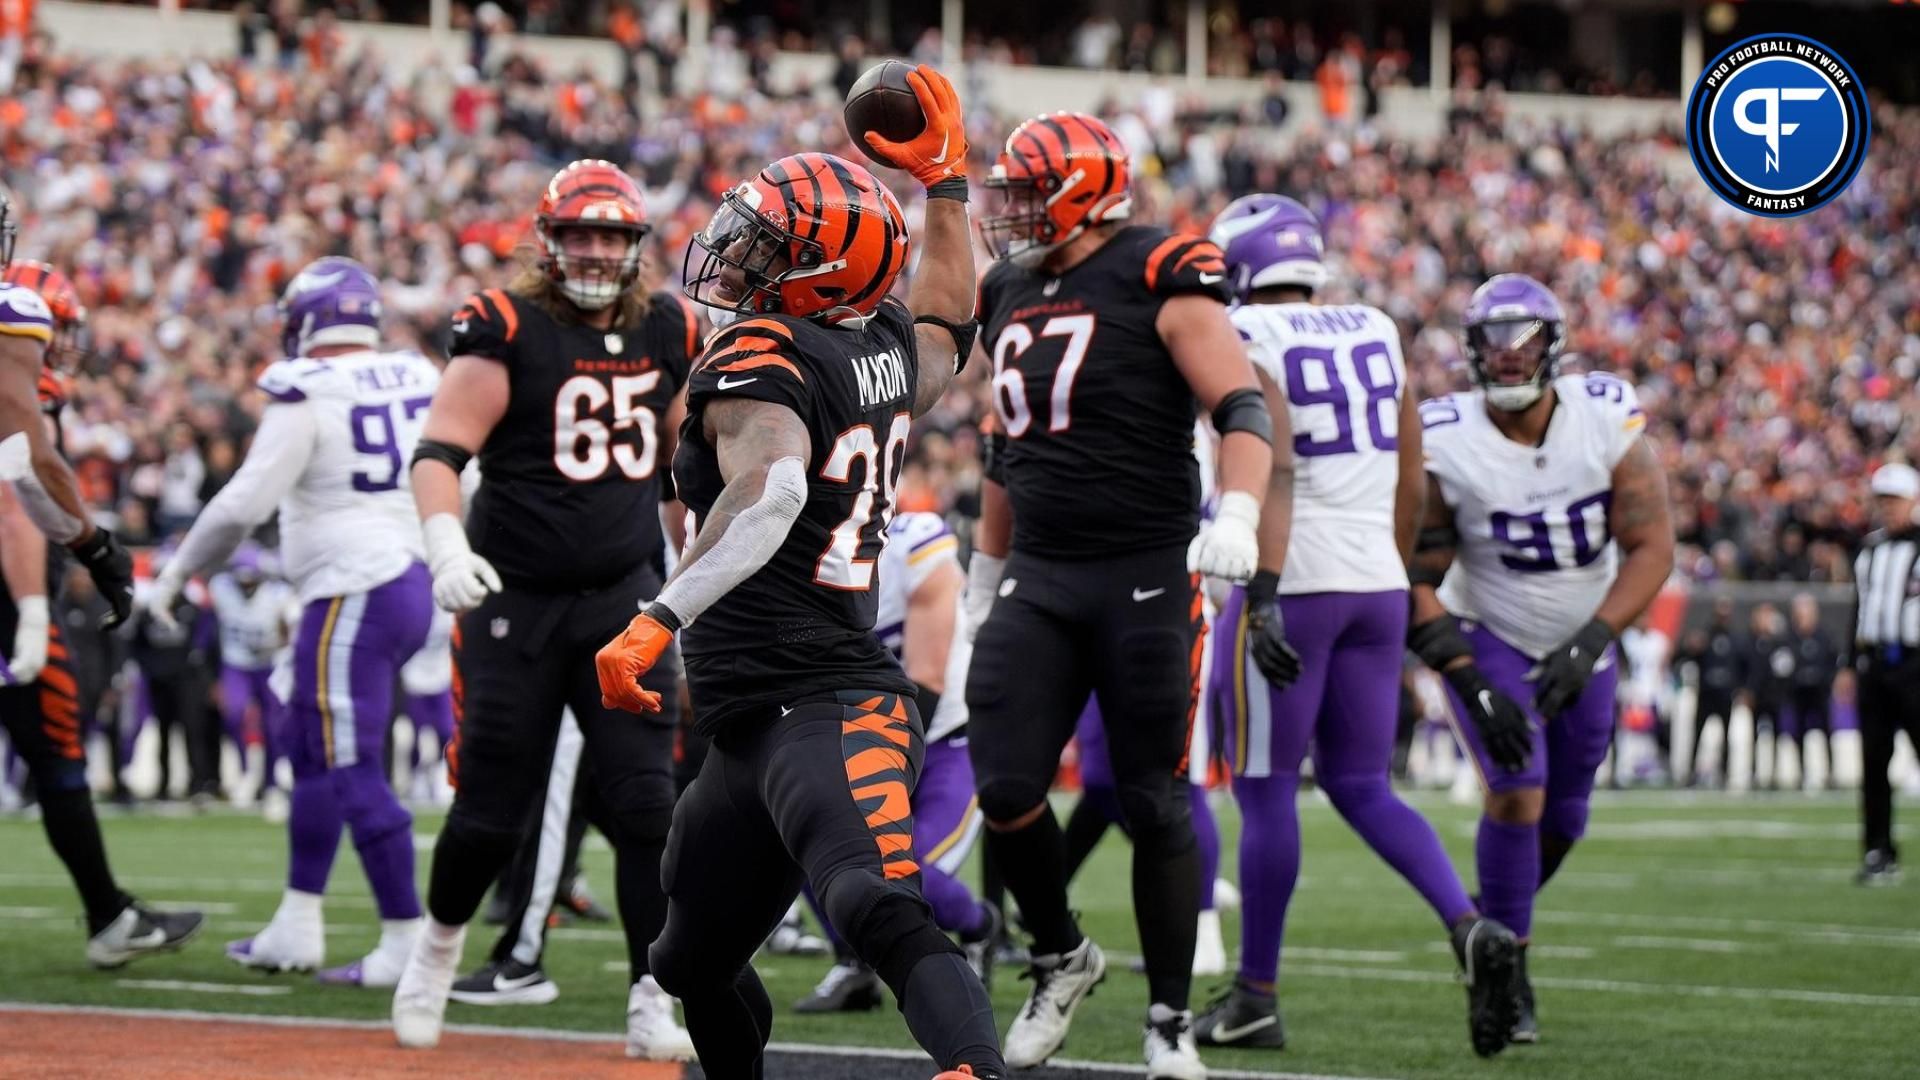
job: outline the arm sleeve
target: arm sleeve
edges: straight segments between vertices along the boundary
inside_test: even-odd
[[[734,324],[712,338],[694,367],[689,378],[688,407],[691,414],[711,400],[722,397],[742,397],[783,405],[803,418],[810,416],[811,390],[803,359],[790,330],[778,320],[759,317]]]
[[[246,458],[240,468],[201,513],[182,542],[169,570],[176,566],[181,580],[210,566],[221,564],[257,525],[265,520],[294,486],[311,460],[317,433],[317,418],[314,405],[303,403],[273,405],[266,410]]]

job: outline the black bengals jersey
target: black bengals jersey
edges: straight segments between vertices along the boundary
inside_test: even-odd
[[[1085,559],[1186,543],[1196,532],[1200,483],[1192,451],[1196,401],[1154,326],[1162,305],[1173,295],[1198,294],[1226,302],[1229,298],[1221,252],[1210,241],[1152,226],[1123,227],[1091,256],[1057,278],[1001,260],[982,280],[977,312],[993,362],[995,414],[1007,439],[1003,467],[1014,514],[1013,549],[1048,558]]]
[[[743,397],[785,405],[801,416],[811,443],[807,502],[780,549],[765,566],[718,601],[681,635],[681,643],[698,730],[711,734],[728,726],[774,720],[773,709],[825,692],[871,689],[910,694],[915,687],[873,633],[877,601],[877,563],[886,539],[906,450],[919,369],[911,316],[900,302],[888,298],[863,330],[836,329],[779,314],[732,324],[709,341],[689,380],[688,413],[673,468],[678,492],[702,520],[724,488],[715,449],[703,434],[703,408],[720,397]]]
[[[453,318],[450,354],[486,357],[506,365],[510,381],[510,405],[478,453],[482,482],[469,512],[468,533],[474,550],[489,560],[509,586],[544,591],[570,591],[611,585],[661,554],[659,441],[660,427],[697,351],[698,323],[690,303],[675,293],[656,293],[640,326],[607,331],[555,319],[530,300],[494,288],[468,298]]]

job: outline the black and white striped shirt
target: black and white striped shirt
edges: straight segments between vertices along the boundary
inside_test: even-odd
[[[1920,649],[1920,526],[1891,533],[1879,529],[1868,536],[1855,562],[1854,573],[1857,592],[1856,641],[1865,646],[1897,646]]]

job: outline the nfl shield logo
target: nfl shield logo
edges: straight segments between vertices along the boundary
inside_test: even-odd
[[[610,333],[605,336],[604,340],[607,350],[613,354],[619,354],[623,351],[624,345],[623,339],[620,334]]]
[[[504,639],[509,632],[510,627],[509,620],[503,617],[496,617],[490,621],[490,634],[495,639]]]

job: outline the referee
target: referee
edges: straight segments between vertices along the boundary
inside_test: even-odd
[[[1899,880],[1892,826],[1892,793],[1888,773],[1897,729],[1904,728],[1915,745],[1920,748],[1920,523],[1916,523],[1916,505],[1920,498],[1920,472],[1905,464],[1885,464],[1873,473],[1870,484],[1879,528],[1868,535],[1856,562],[1855,664],[1859,675],[1858,706],[1865,765],[1862,793],[1865,856],[1856,881],[1864,885],[1891,884]]]

